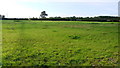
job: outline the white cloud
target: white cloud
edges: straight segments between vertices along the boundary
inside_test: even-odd
[[[7,17],[26,17],[35,16],[33,17],[38,16],[39,12],[35,10],[34,10],[31,8],[26,7],[19,4],[14,0],[3,0],[0,5],[0,14],[5,15]],[[29,0],[27,0],[27,1],[28,1]]]
[[[118,2],[120,0],[18,0],[16,1],[29,2]]]
[[[23,3],[22,2],[24,3],[25,1],[26,3],[30,2],[34,3],[32,2],[38,2],[36,3],[41,2],[117,2],[120,0],[88,0],[90,1],[86,0],[3,0],[1,1],[0,2],[0,14],[3,14],[7,17],[30,17],[30,16],[34,17],[32,16],[37,17],[35,16],[39,17],[40,12],[36,10],[33,9],[35,8],[30,8],[29,6],[29,8],[20,4],[19,2]],[[65,16],[67,15],[62,15]]]

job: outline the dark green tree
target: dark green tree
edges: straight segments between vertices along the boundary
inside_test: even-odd
[[[5,15],[0,15],[0,18],[5,18]]]
[[[44,16],[48,16],[48,14],[46,14],[46,11],[42,11],[44,12],[41,12],[40,17],[43,18],[47,18]]]

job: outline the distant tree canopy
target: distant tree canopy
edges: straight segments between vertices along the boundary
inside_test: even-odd
[[[5,15],[0,15],[0,18],[5,18]]]
[[[44,12],[41,12],[40,17],[43,18],[47,18],[44,16],[48,16],[48,14],[46,14],[46,11],[42,11]]]
[[[114,16],[99,16],[95,17],[97,16],[93,17],[74,17],[76,16],[68,17],[59,17],[61,16],[55,17],[51,17],[47,18],[45,17],[49,15],[45,13],[47,12],[43,11],[42,13],[41,11],[40,17],[42,18],[34,18],[36,17],[31,18],[27,19],[29,18],[5,18],[5,15],[0,15],[0,21],[1,19],[4,20],[30,20],[28,19],[33,20],[42,20],[55,21],[92,21],[105,22],[120,22],[120,17]]]

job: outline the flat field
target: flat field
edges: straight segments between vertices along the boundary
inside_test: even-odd
[[[75,21],[46,21],[18,20],[3,20],[2,25],[3,33],[2,40],[3,38],[2,52],[2,56],[3,66],[117,66],[118,64],[118,54],[119,56],[118,49],[118,27],[117,23],[113,22],[95,22]]]

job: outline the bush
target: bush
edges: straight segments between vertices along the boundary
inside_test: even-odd
[[[69,35],[69,38],[74,39],[80,39],[80,36],[75,35],[71,35],[70,37]]]

